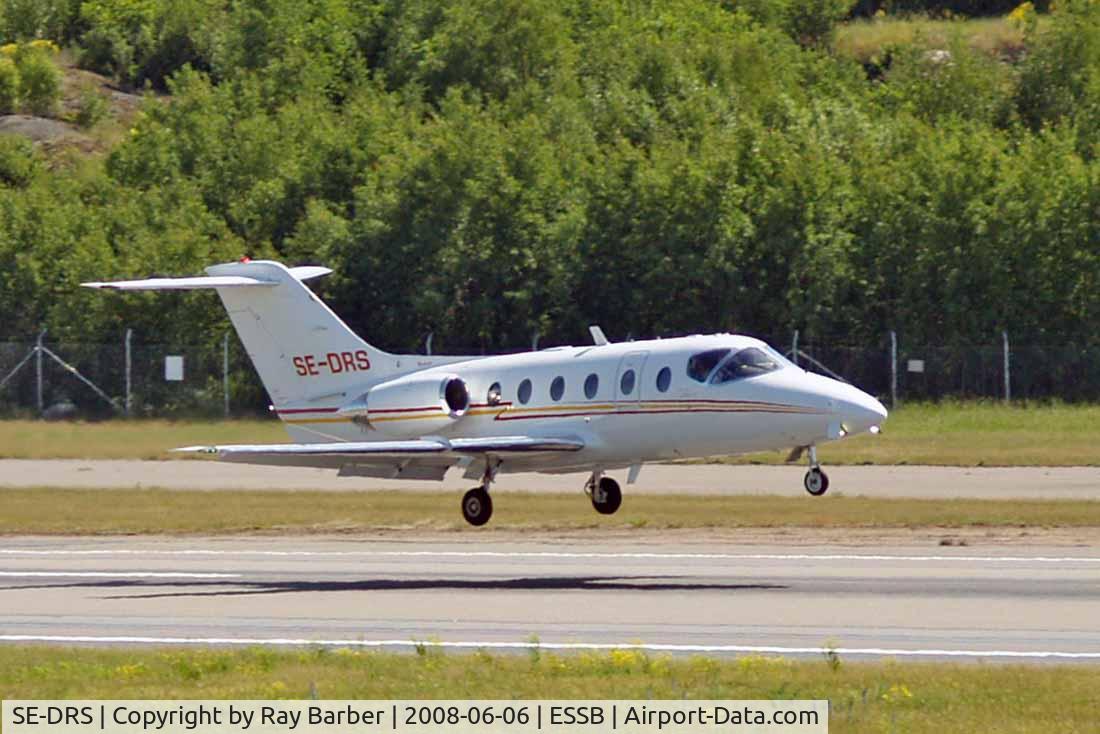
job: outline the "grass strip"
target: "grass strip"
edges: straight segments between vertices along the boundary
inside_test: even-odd
[[[400,529],[451,530],[473,532],[525,529],[563,530],[584,529],[776,528],[791,527],[820,528],[1067,528],[1100,527],[1100,500],[934,500],[828,496],[821,498],[769,496],[675,496],[641,495],[628,498],[617,515],[598,516],[582,494],[497,493],[492,523],[484,529],[472,529],[460,518],[458,493],[384,492],[195,491],[146,489],[88,490],[33,488],[0,491],[4,509],[0,516],[0,534],[161,534],[324,533]]]
[[[880,436],[862,436],[821,446],[821,459],[832,466],[846,464],[992,466],[1077,466],[1100,465],[1100,405],[1009,405],[993,402],[909,403],[892,412]],[[157,459],[193,458],[193,455],[170,454],[169,449],[185,445],[223,443],[280,443],[289,440],[279,420],[246,420],[182,422],[122,419],[95,423],[56,423],[20,420],[0,421],[0,458]],[[783,463],[786,451],[719,460],[734,463]]]
[[[751,656],[733,659],[675,658],[628,650],[562,656],[536,650],[523,654],[501,655],[482,652],[466,655],[444,654],[429,647],[407,655],[339,649],[103,649],[8,646],[0,657],[0,695],[4,698],[178,698],[259,699],[320,697],[335,699],[498,698],[631,699],[660,698],[763,699],[830,699],[830,731],[836,734],[855,732],[1042,732],[1093,731],[1096,725],[1100,665],[1003,665],[893,662],[860,663],[837,659],[799,661]]]

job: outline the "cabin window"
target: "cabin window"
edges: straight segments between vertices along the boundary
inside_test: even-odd
[[[711,372],[729,353],[730,349],[713,349],[693,355],[688,361],[687,368],[687,374],[690,378],[699,382],[706,382]]]
[[[490,387],[488,391],[486,401],[488,405],[493,406],[499,405],[502,400],[502,390],[500,382],[494,382]]]
[[[564,377],[558,376],[552,382],[550,388],[550,395],[552,400],[557,401],[561,400],[564,393],[565,385]]]
[[[532,383],[530,379],[525,379],[518,385],[517,398],[521,404],[527,404],[531,398],[532,392]]]
[[[621,377],[620,385],[621,393],[624,395],[629,395],[633,392],[635,384],[635,372],[631,369],[626,370]]]
[[[754,347],[748,347],[737,352],[728,358],[716,371],[712,380],[712,384],[720,384],[763,374],[777,370],[780,366],[776,359],[770,356],[762,350]]]
[[[656,387],[659,392],[664,393],[668,391],[671,383],[671,369],[666,366],[659,371],[656,380]]]
[[[593,373],[588,375],[584,383],[584,393],[587,399],[591,399],[595,398],[597,394],[599,385],[599,379],[597,374]]]

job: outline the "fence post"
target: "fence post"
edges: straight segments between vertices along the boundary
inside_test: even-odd
[[[131,347],[132,333],[132,328],[127,328],[125,335],[125,414],[129,417],[132,411],[132,351]]]
[[[1011,401],[1010,357],[1010,348],[1007,330],[1002,331],[1003,343],[1004,388],[1004,399],[1006,403]]]
[[[38,335],[35,348],[36,358],[36,387],[37,409],[40,418],[44,410],[43,387],[43,340],[47,330],[42,330]]]
[[[223,338],[223,403],[224,417],[228,419],[230,415],[229,372],[229,332],[226,331]]]
[[[793,363],[798,367],[799,361],[799,330],[796,329],[793,334],[791,354]]]
[[[891,355],[891,409],[896,408],[898,403],[897,392],[897,373],[898,369],[897,360],[897,339],[896,332],[891,330],[890,334],[891,348],[890,357]]]
[[[540,331],[535,331],[532,336],[531,347],[531,351],[538,351],[538,345],[540,337]]]
[[[432,355],[432,347],[434,335],[434,331],[428,334],[425,341],[425,353],[428,357]]]

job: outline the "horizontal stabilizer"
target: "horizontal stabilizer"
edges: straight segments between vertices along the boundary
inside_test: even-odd
[[[299,266],[289,268],[291,275],[299,281],[304,281],[327,275],[333,272],[330,268],[319,266]]]
[[[278,282],[243,276],[197,276],[178,278],[155,278],[136,280],[108,282],[85,282],[82,286],[91,288],[129,291],[148,290],[192,290],[210,288],[249,287],[261,286],[266,287],[277,286]]]
[[[155,278],[108,282],[85,282],[82,286],[91,288],[129,291],[146,290],[192,290],[210,288],[250,287],[261,286],[271,287],[278,285],[278,281],[254,277],[234,275],[209,275],[203,276],[172,278]],[[315,266],[300,266],[286,269],[296,280],[303,281],[323,276],[333,272],[330,268]]]

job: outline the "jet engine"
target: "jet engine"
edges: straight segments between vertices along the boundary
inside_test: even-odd
[[[470,406],[470,393],[465,381],[455,375],[411,375],[379,384],[353,401],[340,408],[339,415],[349,416],[386,436],[405,438],[442,433],[465,416]]]

